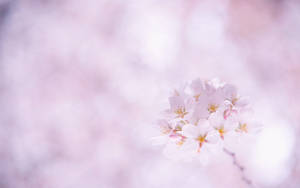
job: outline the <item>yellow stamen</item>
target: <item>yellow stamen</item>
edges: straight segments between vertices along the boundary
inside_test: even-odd
[[[178,131],[182,131],[182,127],[181,127],[178,125],[177,125],[174,130],[176,132]]]
[[[187,120],[181,120],[180,123],[184,124],[184,125],[189,123],[189,121]]]
[[[215,129],[219,132],[221,138],[224,140],[224,135],[226,132],[224,128],[224,126],[222,126],[218,128]]]
[[[171,132],[168,130],[163,130],[162,133],[165,134],[169,134]]]
[[[199,143],[198,153],[199,151],[200,153],[200,148],[202,147],[205,142],[207,142],[206,137],[208,135],[204,134],[206,135],[201,135],[196,138],[196,141],[200,142]]]
[[[167,126],[163,126],[162,128],[161,126],[161,132],[164,134],[169,134],[171,131],[172,130],[171,127]]]
[[[186,139],[186,137],[182,136],[181,135],[181,139],[176,143],[178,146],[182,146],[184,143]]]
[[[247,124],[245,123],[239,123],[239,127],[235,130],[238,132],[242,132],[247,133],[248,131]]]
[[[194,124],[196,127],[198,125],[199,121],[199,119],[197,120],[196,121]]]
[[[198,136],[196,140],[200,142],[201,143],[205,142],[206,136],[199,136],[199,138]]]
[[[200,94],[198,94],[194,96],[195,100],[195,101],[199,101]]]
[[[179,115],[176,117],[184,118],[185,115],[189,113],[187,112],[186,112],[185,108],[177,108],[179,109],[175,110],[175,114]]]
[[[184,140],[182,139],[176,143],[178,146],[182,146],[184,144]]]
[[[235,105],[238,100],[238,98],[234,97],[236,98],[233,98],[231,102],[232,102],[233,105]]]
[[[213,113],[217,111],[218,107],[218,105],[212,104],[210,106],[209,104],[208,111],[211,113]]]

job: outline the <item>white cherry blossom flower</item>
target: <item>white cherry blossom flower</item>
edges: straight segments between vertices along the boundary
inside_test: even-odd
[[[182,130],[182,125],[183,127],[184,123],[182,120],[180,121],[177,119],[172,120],[168,121],[164,119],[158,121],[159,127],[160,125],[160,130],[162,134],[161,136],[155,138],[155,143],[166,143],[167,139],[169,139],[171,140],[178,145],[182,145],[184,143],[185,139],[185,137],[181,134]]]
[[[224,118],[226,119],[230,116],[239,112],[242,110],[248,109],[249,102],[247,97],[241,97],[238,93],[236,87],[230,84],[225,84],[223,88],[222,89],[225,99],[225,103],[224,103],[227,107],[227,108],[224,112]]]
[[[169,98],[170,106],[170,111],[176,114],[176,117],[184,118],[185,115],[189,113],[186,110],[185,101],[184,103],[184,98],[181,96],[173,96]]]
[[[234,131],[237,126],[237,123],[234,118],[230,119],[225,119],[223,115],[224,113],[224,107],[217,112],[210,116],[209,120],[210,124],[218,133],[221,139],[224,140],[225,136],[225,135],[229,135]]]
[[[210,89],[210,92],[208,93],[204,93],[203,95],[199,96],[198,101],[196,101],[196,104],[194,108],[193,114],[193,118],[198,119],[206,118],[207,119],[211,114],[215,113],[218,109],[218,108],[222,106],[224,102],[224,98],[220,89]]]
[[[169,97],[170,108],[168,111],[169,115],[170,113],[172,117],[179,118],[183,119],[188,113],[190,113],[189,111],[192,107],[193,103],[191,98],[186,95],[182,89],[186,88],[184,87],[179,90],[175,90],[173,96]]]
[[[183,127],[182,129],[182,133],[186,138],[194,140],[197,144],[196,146],[197,148],[196,150],[199,152],[204,145],[208,144],[212,144],[216,143],[216,135],[213,131],[212,127],[210,125],[208,120],[203,119],[198,122],[198,125],[189,124]]]
[[[238,125],[236,129],[235,130],[236,132],[241,134],[245,134],[249,133],[250,134],[254,134],[258,132],[262,129],[262,124],[258,122],[253,118],[253,113],[252,115],[251,111],[246,111],[248,112],[241,113],[237,118],[237,123]]]
[[[165,145],[164,153],[168,158],[190,160],[195,157],[203,163],[208,158],[208,154],[215,150],[222,151],[224,146],[225,142],[230,144],[240,137],[247,133],[258,132],[260,124],[254,121],[249,112],[250,107],[246,98],[239,95],[236,88],[232,85],[222,83],[216,79],[208,81],[204,81],[197,79],[188,84],[185,84],[175,91],[169,99],[170,107],[166,110],[167,114],[163,119],[158,121],[160,129],[161,135],[155,139],[158,143]]]

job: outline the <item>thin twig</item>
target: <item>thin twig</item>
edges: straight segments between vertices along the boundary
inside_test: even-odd
[[[244,181],[248,186],[252,187],[256,187],[252,181],[245,175],[245,167],[238,162],[236,156],[237,155],[233,152],[225,148],[223,148],[223,151],[232,158],[233,164],[237,167],[240,172],[242,176],[240,177],[242,177],[242,181]]]

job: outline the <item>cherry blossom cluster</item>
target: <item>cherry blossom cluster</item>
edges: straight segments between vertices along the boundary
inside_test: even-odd
[[[193,155],[195,156],[220,147],[215,147],[222,145],[226,139],[231,138],[254,132],[261,126],[253,120],[250,106],[249,106],[247,98],[240,96],[234,86],[229,84],[223,83],[215,79],[215,80],[204,81],[200,79],[196,79],[190,83],[186,84],[175,91],[169,98],[170,107],[165,112],[164,116],[158,122],[162,134],[159,138],[166,145],[165,152],[168,156],[173,155],[178,156],[176,157]]]

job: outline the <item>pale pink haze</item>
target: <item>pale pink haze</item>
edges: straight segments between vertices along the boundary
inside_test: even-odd
[[[300,2],[296,0],[112,0],[0,0],[0,188],[178,188],[200,187],[209,188],[246,188],[247,184],[241,178],[241,172],[234,163],[231,151],[235,153],[236,162],[243,165],[245,176],[253,181],[260,188],[299,188],[300,182],[300,41]],[[213,78],[219,78],[225,85]],[[221,149],[228,148],[228,153]]]

